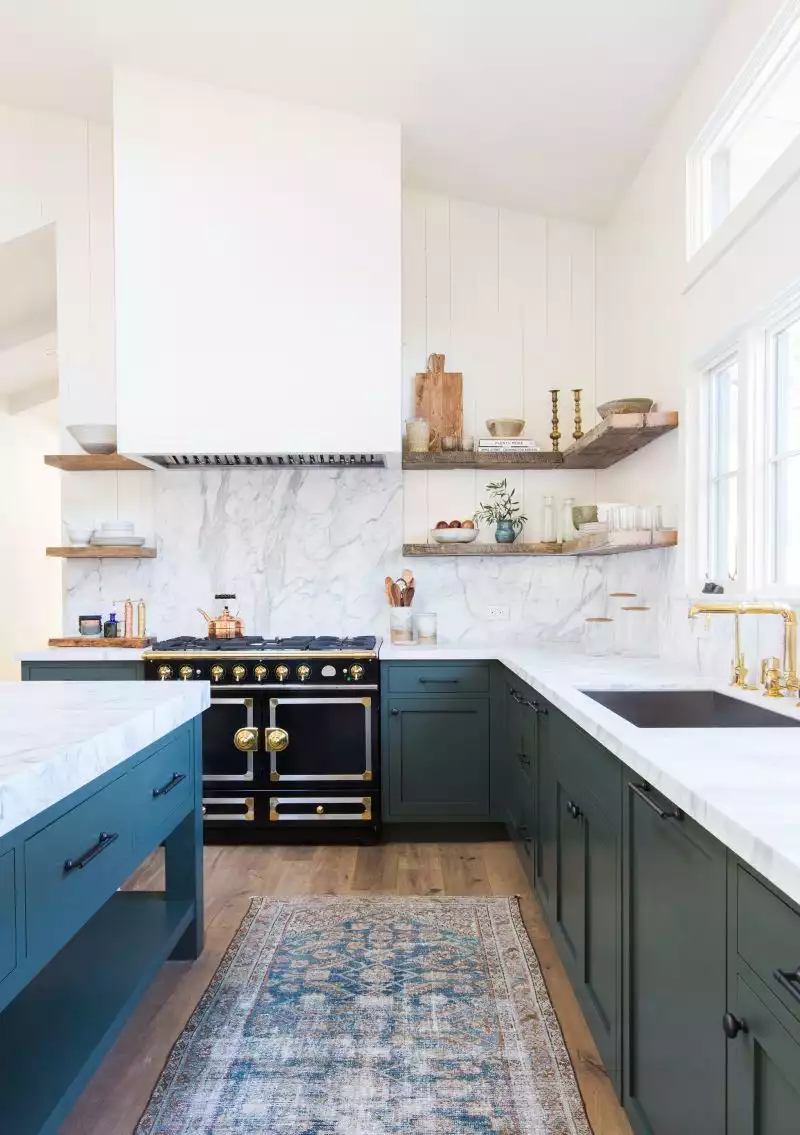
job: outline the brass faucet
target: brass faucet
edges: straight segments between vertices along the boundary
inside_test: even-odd
[[[758,688],[746,684],[747,669],[742,651],[739,630],[739,615],[780,615],[784,621],[783,671],[779,673],[776,681],[776,669],[770,665],[768,670],[769,680],[765,682],[767,687],[765,696],[782,696],[779,688],[782,683],[790,693],[796,693],[800,688],[800,680],[797,673],[797,615],[794,609],[786,604],[728,603],[695,603],[690,606],[688,618],[693,618],[699,614],[731,614],[735,616],[735,656],[733,662],[733,676],[731,684],[740,688]]]

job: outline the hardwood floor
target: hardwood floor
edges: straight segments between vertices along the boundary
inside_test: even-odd
[[[172,1045],[205,988],[245,912],[251,895],[286,895],[320,893],[444,894],[449,895],[520,894],[524,921],[535,947],[565,1037],[595,1135],[631,1135],[629,1124],[616,1099],[538,907],[510,843],[392,843],[371,847],[211,847],[205,848],[206,949],[197,963],[171,963],[164,967],[60,1131],[60,1135],[131,1135]],[[162,887],[162,863],[158,854],[142,866],[128,885],[145,889]]]

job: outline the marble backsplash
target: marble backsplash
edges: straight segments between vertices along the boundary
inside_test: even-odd
[[[406,564],[402,559],[403,481],[399,470],[259,470],[154,472],[151,518],[158,552],[156,560],[106,560],[66,561],[64,633],[75,633],[78,614],[107,613],[121,596],[146,599],[150,632],[162,637],[204,633],[205,625],[196,608],[214,609],[214,592],[235,592],[246,632],[274,635],[297,633],[388,633],[388,611],[383,586],[384,577],[410,565],[417,578],[416,610],[437,612],[441,640],[474,642],[580,642],[585,617],[604,613],[607,592],[625,589],[657,610],[658,653],[683,662],[692,670],[725,667],[730,656],[729,619],[716,619],[708,634],[703,623],[690,625],[686,617],[687,602],[675,580],[675,551],[647,552],[608,558],[415,559]],[[487,620],[489,604],[508,606],[509,620]]]

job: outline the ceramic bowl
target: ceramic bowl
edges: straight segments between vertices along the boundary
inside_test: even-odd
[[[579,505],[573,506],[572,511],[573,524],[576,529],[580,528],[584,523],[597,522],[598,518],[598,513],[597,504],[592,505]]]
[[[521,419],[499,418],[501,419],[490,419],[486,420],[486,425],[488,430],[492,437],[503,438],[512,438],[520,436],[525,425],[525,420]]]
[[[597,410],[603,420],[613,414],[638,413],[644,414],[652,411],[654,400],[647,398],[627,398],[609,401],[598,406]]]
[[[116,452],[117,435],[116,426],[111,424],[81,424],[66,427],[69,433],[88,454],[108,454]]]
[[[469,543],[475,540],[478,534],[478,528],[446,528],[431,530],[431,535],[434,540],[439,543]]]
[[[71,545],[78,547],[89,545],[93,534],[93,529],[74,526],[66,526],[67,535]]]

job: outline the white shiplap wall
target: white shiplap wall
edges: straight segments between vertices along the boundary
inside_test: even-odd
[[[561,388],[559,407],[563,448],[572,441],[573,419],[572,387],[582,387],[584,430],[595,423],[595,232],[591,227],[405,189],[403,201],[403,360],[405,416],[413,414],[414,376],[434,351],[446,354],[446,369],[464,372],[464,433],[485,437],[487,417],[524,417],[528,423],[524,433],[550,448],[551,387]],[[490,476],[474,470],[404,474],[404,540],[422,542],[438,520],[464,519],[473,513]],[[588,471],[567,473],[531,471],[507,474],[529,518],[523,538],[531,541],[541,537],[542,496],[552,493],[557,501],[572,495],[578,504],[595,501],[595,473]]]

